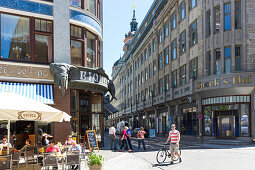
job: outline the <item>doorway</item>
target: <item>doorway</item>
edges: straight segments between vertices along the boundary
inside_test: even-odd
[[[234,137],[235,135],[235,120],[236,110],[230,110],[226,111],[216,111],[217,121],[217,136],[221,138],[225,138]]]

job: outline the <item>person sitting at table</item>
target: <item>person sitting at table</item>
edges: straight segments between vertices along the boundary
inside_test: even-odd
[[[49,146],[46,150],[46,152],[60,152],[60,150],[58,146],[55,146],[53,141],[52,140],[49,142]]]
[[[3,143],[1,144],[0,145],[0,150],[3,150],[3,147],[7,147],[8,144],[10,148],[11,147],[13,146],[11,144],[7,142],[7,138],[4,137],[3,139]]]
[[[80,147],[76,145],[76,141],[72,141],[72,144],[70,148],[69,147],[69,151],[72,151],[70,152],[75,151],[81,152],[81,148]]]
[[[25,144],[20,150],[20,152],[25,152],[28,146],[31,146],[31,140],[30,139],[26,139]]]
[[[65,142],[65,145],[72,145],[72,142],[73,140],[71,135],[70,135],[68,136],[67,137],[67,138]]]
[[[41,141],[43,146],[48,146],[49,144],[48,135],[44,133],[43,135],[42,133],[42,140]]]

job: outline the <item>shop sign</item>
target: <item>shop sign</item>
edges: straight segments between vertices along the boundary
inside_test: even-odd
[[[5,64],[0,64],[0,76],[7,77],[27,78],[34,79],[44,79],[53,80],[53,78],[50,72],[50,69],[46,67],[41,67],[27,66],[20,64],[21,65]]]
[[[41,120],[41,118],[42,114],[38,112],[22,111],[24,112],[19,112],[18,115],[18,119],[21,120],[31,120],[29,121],[37,120]]]
[[[230,78],[226,78],[220,77],[222,78],[217,78],[210,80],[202,82],[197,82],[196,87],[197,90],[204,90],[204,88],[210,88],[223,86],[236,85],[242,85],[251,84],[251,80],[252,76],[250,75],[246,76],[246,75],[235,75]]]
[[[80,80],[91,82],[93,83],[105,85],[103,86],[107,87],[108,80],[107,79],[107,78],[102,76],[102,75],[89,71],[80,71]]]
[[[150,137],[149,135],[150,138],[155,138],[156,137],[155,134],[155,129],[149,129],[149,133]]]
[[[202,114],[198,114],[197,118],[198,116],[198,119],[202,119],[203,115],[202,117]]]

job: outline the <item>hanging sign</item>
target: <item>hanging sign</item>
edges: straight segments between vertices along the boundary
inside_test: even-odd
[[[198,116],[198,119],[202,119],[203,115],[202,117],[202,114],[198,114],[197,118]]]

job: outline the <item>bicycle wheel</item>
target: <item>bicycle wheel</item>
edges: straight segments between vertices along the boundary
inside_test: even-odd
[[[159,150],[156,157],[157,161],[159,164],[163,163],[166,159],[167,156],[166,149],[163,148]]]

